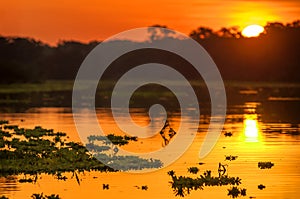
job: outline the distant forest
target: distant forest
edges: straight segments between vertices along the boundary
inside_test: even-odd
[[[265,27],[265,32],[258,37],[252,38],[247,38],[243,37],[239,29],[234,27],[230,28],[223,28],[217,31],[211,29],[206,27],[200,27],[192,31],[189,36],[196,40],[206,49],[213,59],[221,72],[223,79],[228,80],[257,81],[275,81],[300,82],[300,20],[287,24],[283,24],[278,22],[272,23],[268,23]],[[60,42],[54,47],[30,38],[12,37],[0,37],[0,61],[1,73],[0,83],[33,82],[42,82],[46,80],[74,80],[78,70],[82,62],[86,56],[101,41],[95,41],[88,43],[82,43],[75,41],[64,41]],[[167,27],[157,25],[155,27]],[[120,66],[125,63],[119,63]],[[119,73],[116,69],[115,73]]]

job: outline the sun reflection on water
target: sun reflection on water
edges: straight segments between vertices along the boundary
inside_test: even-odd
[[[260,135],[260,131],[258,121],[257,114],[248,114],[244,115],[244,125],[243,129],[246,140],[246,142],[258,142],[259,140]]]

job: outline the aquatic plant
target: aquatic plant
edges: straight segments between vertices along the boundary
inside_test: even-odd
[[[196,178],[187,177],[183,176],[176,176],[175,172],[172,170],[168,172],[168,175],[170,175],[172,179],[171,184],[171,186],[175,194],[175,196],[179,196],[183,197],[189,194],[193,190],[200,190],[204,189],[205,186],[216,186],[233,185],[237,185],[241,184],[241,179],[238,177],[230,177],[227,175],[220,175],[217,177],[211,175],[211,171],[209,170],[205,171],[203,174]]]
[[[0,199],[10,199],[8,197],[2,196],[1,195]]]
[[[133,186],[136,187],[138,189],[144,190],[147,191],[148,190],[148,186],[146,185],[142,185],[141,187],[139,186]]]
[[[31,197],[34,199],[62,199],[58,196],[60,195],[50,194],[52,195],[45,195],[44,197],[43,193],[40,194],[36,193],[34,195],[33,193]]]
[[[240,196],[246,196],[246,189],[242,188],[240,188],[233,186],[235,187],[231,187],[233,188],[228,189],[228,194],[226,195],[233,197],[231,198],[236,198]]]
[[[52,194],[48,196],[46,196],[46,199],[60,199],[59,195]]]
[[[137,170],[141,170],[147,168],[158,168],[162,166],[162,162],[160,160],[146,159],[139,158],[138,156],[108,156],[102,153],[97,153],[99,154],[94,154],[93,156],[100,160],[107,165],[112,168],[114,168],[120,171]]]
[[[258,167],[261,169],[269,169],[273,167],[274,165],[274,163],[270,162],[258,162]]]
[[[30,183],[34,182],[34,179],[30,178],[28,179],[21,179],[20,178],[19,183]]]
[[[91,135],[87,137],[89,144],[94,144],[96,140],[97,141],[101,141],[105,143],[104,144],[108,145],[111,144],[107,141],[109,140],[112,144],[116,145],[121,146],[125,145],[129,143],[129,141],[137,141],[137,137],[133,137],[125,135],[126,136],[120,136],[112,134],[108,134],[106,137],[102,136]]]
[[[225,160],[227,160],[232,161],[237,159],[239,157],[237,156],[231,156],[233,155],[226,156],[225,154]]]
[[[68,179],[65,175],[64,177],[61,172],[57,172],[56,174],[56,178],[57,180],[61,180],[66,181]]]
[[[148,190],[148,186],[146,185],[144,185],[140,187],[142,188],[140,189],[144,190]]]
[[[109,184],[103,184],[102,187],[103,190],[107,189],[108,191],[109,187]]]
[[[231,137],[233,135],[232,132],[226,132],[224,133],[225,137]]]
[[[36,127],[33,129],[20,129],[14,126],[4,126],[5,129],[14,129],[8,132],[9,136],[5,134],[3,138],[4,144],[0,150],[0,156],[1,162],[0,164],[1,176],[24,174],[37,175],[41,173],[52,174],[54,175],[61,172],[69,172],[89,170],[110,171],[111,169],[98,161],[89,154],[85,147],[79,143],[67,142],[63,144],[53,140],[53,137],[64,137],[66,134],[58,133],[53,133],[53,130],[44,129],[40,127]],[[30,179],[24,180],[21,179],[20,182],[31,181]]]
[[[195,167],[190,167],[189,169],[188,167],[188,172],[193,174],[197,174],[199,172],[199,168]]]
[[[86,147],[79,143],[68,141],[65,133],[59,132],[55,132],[51,129],[45,129],[39,126],[32,129],[28,129],[20,128],[16,125],[8,125],[8,122],[2,121],[0,127],[0,176],[7,177],[7,176],[24,174],[25,178],[19,180],[20,183],[29,182],[36,182],[39,174],[43,173],[53,175],[59,180],[66,180],[67,178],[61,174],[67,172],[71,172],[79,185],[80,183],[78,173],[86,171],[92,171],[111,172],[116,170],[97,160],[87,148],[99,152],[95,155],[101,155],[104,159],[113,160],[112,166],[115,168],[120,164],[120,170],[127,170],[162,167],[162,163],[158,160],[150,160],[137,157],[116,156],[111,159],[110,155],[103,153],[111,148],[107,146],[97,147],[91,143]],[[136,141],[137,137],[121,136],[115,136],[111,133],[109,136],[113,143],[120,146],[129,143],[129,141]],[[33,177],[26,178],[27,174]]]
[[[266,186],[262,184],[260,184],[259,186],[258,184],[258,189],[263,190],[265,187],[266,189]]]
[[[0,120],[0,125],[6,124],[10,123],[6,120]],[[3,197],[4,197],[4,196],[3,195]]]
[[[106,136],[108,137],[92,135],[88,137],[88,142],[86,145],[87,149],[91,152],[93,156],[109,167],[122,171],[135,170],[139,170],[147,168],[159,168],[164,164],[160,160],[148,159],[144,159],[137,156],[118,156],[117,154],[119,150],[117,146],[122,146],[129,143],[131,141],[137,141],[137,137],[131,137],[126,135],[124,136],[110,134]]]
[[[35,193],[34,195],[33,193],[31,197],[34,199],[43,199],[44,198],[43,193],[39,194]]]

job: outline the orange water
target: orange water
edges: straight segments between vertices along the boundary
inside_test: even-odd
[[[79,198],[145,198],[154,199],[176,198],[170,186],[170,178],[167,174],[168,170],[173,170],[179,175],[187,175],[197,177],[187,173],[187,168],[193,166],[199,167],[201,173],[206,170],[212,170],[213,175],[217,175],[218,163],[228,164],[228,176],[237,176],[242,179],[242,183],[239,187],[247,189],[247,199],[251,196],[258,198],[298,198],[300,191],[298,187],[300,183],[300,136],[294,135],[270,133],[265,132],[266,128],[275,125],[280,128],[286,128],[287,124],[282,123],[274,124],[265,123],[259,119],[259,115],[253,114],[232,114],[228,115],[223,131],[231,131],[234,135],[226,138],[223,132],[211,153],[203,159],[199,159],[198,154],[205,135],[206,124],[201,122],[198,134],[190,148],[172,165],[154,172],[139,174],[121,173],[101,173],[95,172],[80,174],[81,183],[79,186],[75,179],[70,179],[72,174],[66,174],[68,181],[58,181],[52,176],[42,175],[36,184],[21,184],[14,180],[0,179],[0,194],[16,199],[29,198],[33,193],[58,194],[64,199]],[[24,113],[1,114],[1,119],[9,120],[13,124],[18,124],[22,127],[31,128],[38,125],[58,131],[67,132],[71,140],[80,141],[75,127],[70,109],[56,108],[37,108]],[[206,187],[202,190],[193,191],[185,198],[229,198],[226,191],[231,186]],[[162,147],[162,138],[158,135],[128,147],[132,150],[152,151]],[[105,129],[111,133],[122,133],[112,121],[112,117],[103,110],[98,109],[97,112],[101,121],[105,125]],[[260,161],[270,161],[275,164],[274,168],[262,170],[256,165]],[[148,120],[146,114],[141,111],[135,117],[135,121],[143,126]],[[237,161],[225,161],[225,155],[238,155]],[[175,114],[170,120],[175,129],[179,119]],[[102,190],[102,184],[110,184],[110,190]],[[260,190],[256,187],[260,184],[266,185],[266,189]],[[149,189],[147,191],[139,189],[142,185],[147,185]],[[199,165],[198,162],[204,162],[204,165]]]

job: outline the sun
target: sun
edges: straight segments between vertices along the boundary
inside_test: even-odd
[[[250,25],[246,27],[242,30],[242,35],[245,37],[255,37],[259,36],[263,31],[264,33],[264,27],[254,24],[256,25]]]

